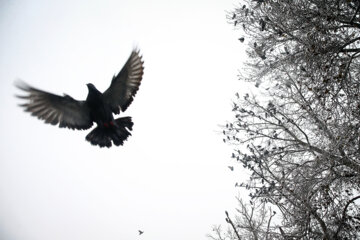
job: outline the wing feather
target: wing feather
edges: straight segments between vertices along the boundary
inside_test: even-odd
[[[72,129],[87,129],[91,127],[93,123],[91,119],[89,109],[85,101],[78,101],[74,99],[68,95],[60,96],[37,89],[30,86],[23,82],[17,82],[16,85],[19,89],[23,90],[27,95],[16,96],[22,99],[26,100],[26,103],[19,105],[24,108],[26,112],[30,112],[32,116],[36,116],[36,117],[45,121],[45,123],[55,125],[59,124],[60,128],[66,127]]]
[[[134,97],[140,86],[144,70],[144,63],[138,49],[134,49],[131,54],[124,66],[121,70],[117,75],[113,77],[111,84],[107,90],[103,93],[104,101],[111,106],[111,110],[116,114],[120,114],[120,110],[124,112],[132,102]]]

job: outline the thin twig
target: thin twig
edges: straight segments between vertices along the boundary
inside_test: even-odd
[[[241,238],[239,234],[236,229],[235,225],[234,224],[230,218],[228,213],[229,212],[225,211],[226,217],[226,222],[230,224],[232,227],[238,239],[241,240]]]

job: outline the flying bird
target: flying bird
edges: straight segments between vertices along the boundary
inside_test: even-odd
[[[138,230],[140,236],[141,235],[144,233],[144,232],[140,230]]]
[[[87,83],[88,93],[86,100],[81,101],[77,100],[66,94],[61,96],[37,89],[21,81],[16,83],[17,87],[25,92],[27,95],[16,96],[27,101],[19,105],[28,112],[47,123],[54,125],[59,124],[59,128],[66,128],[82,130],[89,129],[95,122],[97,125],[85,138],[93,145],[97,145],[101,147],[111,147],[112,143],[117,146],[122,145],[127,138],[131,135],[130,131],[132,130],[133,124],[131,117],[123,117],[115,119],[113,114],[118,114],[125,111],[131,103],[140,86],[144,70],[144,62],[138,49],[133,49],[129,58],[119,73],[113,77],[110,85],[107,90],[102,93],[91,83]]]

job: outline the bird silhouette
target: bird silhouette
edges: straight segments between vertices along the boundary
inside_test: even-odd
[[[140,230],[138,230],[140,236],[141,235],[144,233],[144,232]]]
[[[127,138],[131,135],[130,131],[132,130],[133,124],[131,117],[123,117],[115,119],[113,114],[118,114],[125,111],[132,102],[134,97],[140,86],[144,70],[144,63],[138,49],[133,49],[127,61],[119,73],[113,77],[110,85],[107,90],[102,93],[91,83],[87,83],[88,93],[86,100],[79,101],[66,94],[61,96],[37,89],[21,81],[17,81],[15,85],[26,93],[26,95],[16,96],[27,102],[19,105],[28,112],[47,123],[54,125],[59,124],[59,128],[66,128],[82,130],[90,128],[94,122],[98,125],[85,138],[93,145],[97,145],[101,147],[111,147],[112,143],[117,146],[122,145]]]

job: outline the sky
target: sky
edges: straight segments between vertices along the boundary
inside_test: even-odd
[[[223,145],[220,125],[231,119],[231,102],[236,91],[245,87],[237,78],[244,56],[243,45],[238,41],[239,35],[226,20],[226,11],[232,10],[237,4],[237,0],[191,0],[175,1],[155,0],[151,1],[139,0],[67,0],[59,1],[37,0],[1,0],[0,6],[0,106],[2,111],[0,118],[0,239],[15,240],[74,240],[85,239],[89,240],[108,239],[204,240],[214,224],[224,224],[224,211],[236,208],[236,197],[241,193],[234,183],[245,179],[236,165],[233,172],[227,167],[235,164],[231,157],[232,146]],[[141,86],[132,104],[122,116],[132,116],[134,123],[132,135],[123,146],[101,149],[84,140],[89,131],[75,131],[56,127],[46,124],[22,110],[18,105],[22,101],[14,97],[21,92],[13,86],[16,79],[20,79],[35,87],[61,95],[65,93],[81,101],[87,97],[87,83],[92,83],[102,92],[109,86],[113,74],[118,73],[134,47],[139,47],[143,56],[145,70]],[[138,236],[138,230],[145,232]]]

